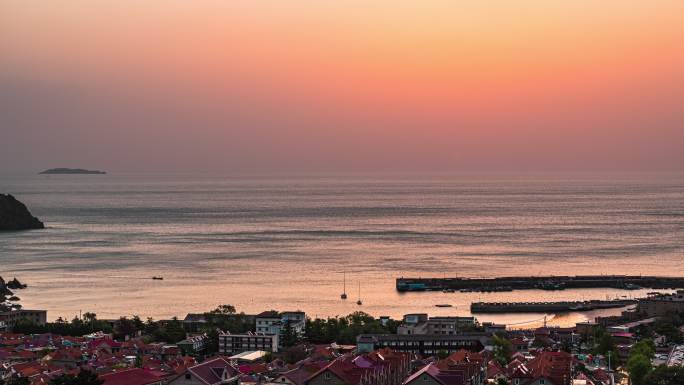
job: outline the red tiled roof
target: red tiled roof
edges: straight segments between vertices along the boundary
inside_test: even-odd
[[[20,364],[13,365],[13,369],[23,377],[31,377],[39,374],[43,372],[45,368],[38,362],[32,362],[28,363]]]
[[[351,357],[347,356],[343,356],[331,362],[308,378],[304,383],[307,383],[312,379],[328,371],[332,373],[340,379],[346,384],[351,385],[359,383],[362,377],[369,369],[367,368],[361,368],[353,364]]]
[[[238,375],[239,373],[229,362],[220,357],[215,359],[207,361],[189,368],[188,369],[192,374],[209,384],[218,384],[223,380],[221,376],[224,370],[228,371],[228,377],[231,378]]]
[[[34,352],[23,350],[19,351],[17,351],[12,354],[12,357],[15,357],[27,359],[31,359],[35,357],[36,355]]]
[[[138,368],[137,368],[110,373],[100,376],[100,379],[104,380],[103,385],[145,385],[157,383],[161,380],[158,376],[148,371]]]
[[[488,378],[494,378],[499,375],[505,375],[504,369],[497,361],[493,360],[492,360],[488,363],[487,374]]]
[[[562,384],[567,382],[571,378],[572,355],[565,352],[555,352],[543,351],[541,354],[530,361],[525,365],[532,370],[534,378],[547,378],[557,384]]]
[[[316,373],[323,367],[327,366],[328,362],[320,361],[322,362],[311,363],[307,363],[302,365],[295,369],[282,373],[281,375],[286,378],[293,383],[297,385],[303,385],[305,381],[315,373]]]
[[[440,370],[434,363],[430,363],[412,375],[403,382],[407,385],[424,375],[428,375],[442,385],[465,385],[467,382],[465,372],[460,370]]]
[[[119,342],[115,341],[108,337],[103,337],[105,338],[101,338],[94,340],[90,341],[88,344],[88,348],[93,349],[98,348],[104,345],[107,346],[114,348],[119,348],[123,345]]]

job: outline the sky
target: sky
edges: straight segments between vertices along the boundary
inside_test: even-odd
[[[117,172],[181,172],[214,171],[234,173],[366,171],[609,171],[684,171],[684,1],[678,0],[491,0],[347,0],[341,1],[259,0],[0,0],[0,172],[31,172],[53,167],[97,168]]]

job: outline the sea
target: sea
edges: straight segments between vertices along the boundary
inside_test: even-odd
[[[212,174],[141,174],[112,173],[105,175],[0,175],[0,192],[12,193],[48,226],[45,230],[0,233],[0,277],[16,277],[30,286],[18,292],[24,308],[48,309],[48,319],[71,318],[89,310],[102,318],[137,315],[161,320],[210,310],[221,304],[231,304],[248,314],[268,310],[302,310],[312,317],[342,316],[357,311],[394,317],[417,312],[433,315],[470,315],[469,304],[474,301],[542,301],[546,300],[628,298],[645,295],[649,290],[590,289],[555,291],[532,290],[497,293],[400,293],[395,290],[396,277],[486,277],[522,275],[629,274],[684,276],[684,174],[543,174],[501,175],[439,174],[407,175],[399,174],[256,176]],[[563,326],[622,311],[618,308],[610,311],[556,314],[477,314],[479,320],[529,327],[543,322]],[[343,290],[349,295],[347,301],[339,298]]]

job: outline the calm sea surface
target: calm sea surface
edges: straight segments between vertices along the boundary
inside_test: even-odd
[[[594,274],[647,274],[684,275],[684,175],[599,175],[500,177],[443,176],[242,178],[213,175],[108,175],[56,176],[0,175],[0,191],[14,194],[49,226],[46,230],[0,234],[0,275],[9,278],[16,276],[31,286],[19,294],[26,308],[48,308],[49,318],[72,317],[81,311],[92,311],[102,318],[133,314],[163,318],[211,309],[220,304],[231,304],[246,312],[301,309],[313,316],[343,315],[359,309],[375,315],[399,316],[409,312],[427,312],[434,315],[469,314],[468,304],[475,300],[599,299],[644,294],[610,289],[577,290],[560,292],[524,291],[505,293],[396,293],[394,278],[401,276],[466,276]],[[523,323],[538,320],[543,314],[480,316],[481,320]],[[596,314],[557,315],[555,324],[570,324]],[[339,300],[346,270],[349,301]],[[355,305],[360,285],[363,306]],[[435,308],[438,303],[454,304],[454,308]],[[151,276],[164,276],[164,281],[152,281]]]

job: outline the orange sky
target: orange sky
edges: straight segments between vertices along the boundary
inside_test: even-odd
[[[88,166],[126,170],[145,164],[150,170],[211,169],[232,171],[383,170],[559,169],[682,170],[684,166],[684,2],[675,0],[521,1],[354,1],[82,0],[78,1],[2,0],[0,7],[0,102],[0,129],[9,134],[0,154],[1,169],[9,170],[6,160],[25,158],[25,167]],[[28,149],[39,150],[39,158],[26,156]]]

